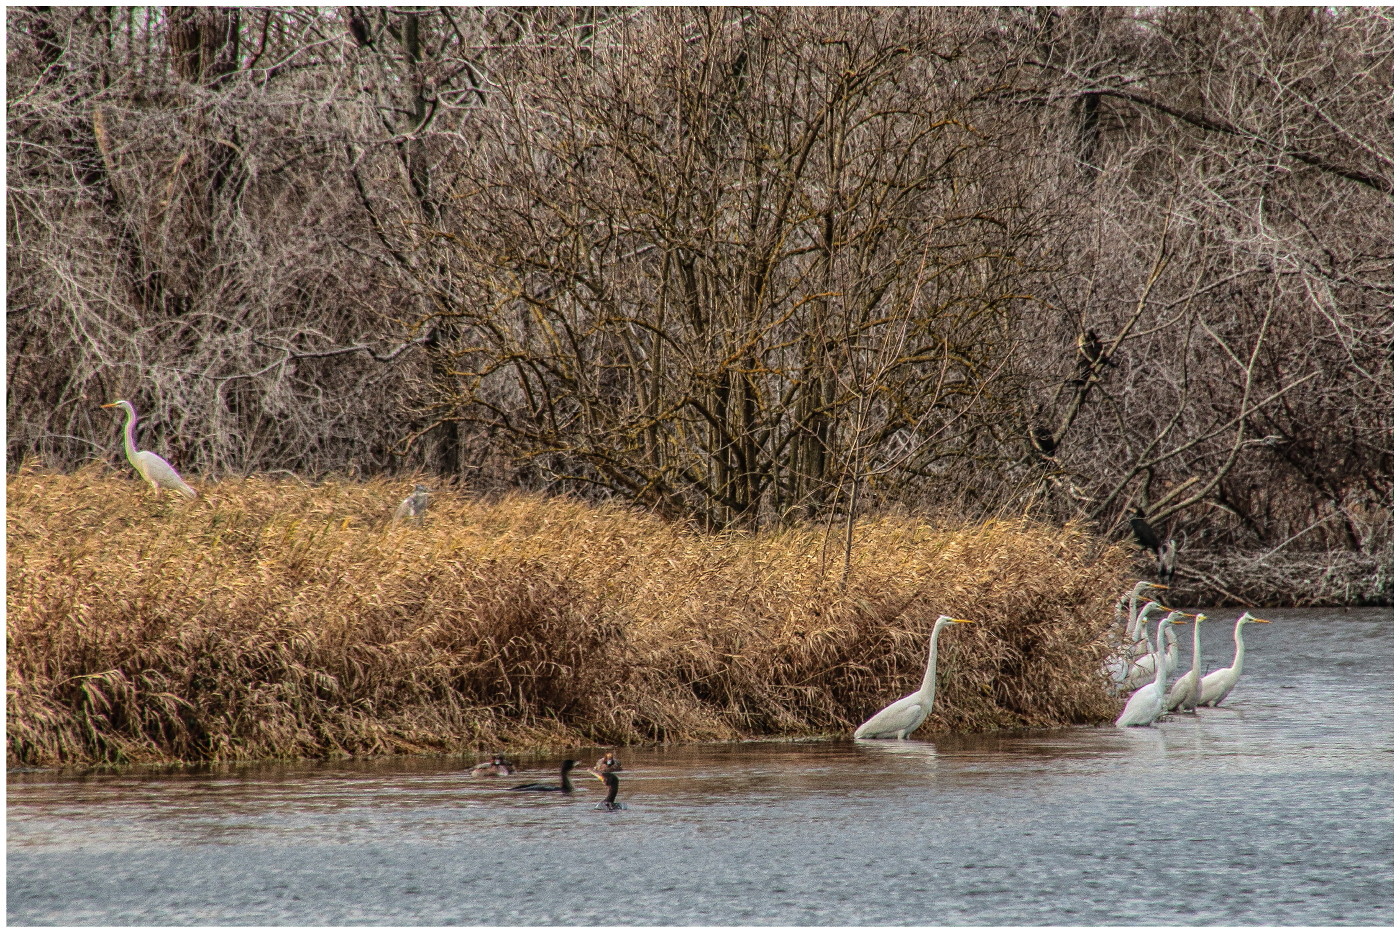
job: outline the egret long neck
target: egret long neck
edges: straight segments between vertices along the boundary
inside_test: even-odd
[[[1193,636],[1193,656],[1191,670],[1192,674],[1199,674],[1200,640],[1200,636],[1199,629],[1200,623],[1199,618],[1195,620]]]
[[[1146,617],[1151,610],[1151,606],[1144,606],[1141,611],[1136,617],[1133,624],[1133,631],[1130,637],[1135,641],[1140,639],[1145,636]]]
[[[1125,638],[1131,638],[1137,607],[1137,595],[1135,590],[1120,597],[1115,607],[1115,621],[1121,612],[1126,614],[1125,631]]]
[[[940,622],[935,625],[930,637],[929,654],[927,666],[921,687],[919,692],[932,696],[936,684],[935,674],[937,658],[937,646],[939,634],[947,623]]]
[[[1167,677],[1166,664],[1166,652],[1164,638],[1166,627],[1169,623],[1168,618],[1164,617],[1159,623],[1157,634],[1157,644],[1155,660],[1156,669],[1154,681],[1158,687],[1163,686]]]
[[[1242,670],[1244,648],[1242,636],[1242,629],[1246,620],[1242,616],[1237,622],[1235,627],[1234,638],[1236,650],[1234,660],[1231,666],[1231,670],[1236,671]]]
[[[124,448],[126,457],[135,466],[136,447],[135,442],[135,430],[136,414],[134,408],[130,406],[125,406],[126,418],[124,433]]]

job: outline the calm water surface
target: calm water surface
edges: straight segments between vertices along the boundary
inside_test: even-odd
[[[1225,708],[1172,718],[1151,729],[1078,728],[1009,735],[876,743],[845,740],[622,750],[624,812],[595,811],[604,787],[589,777],[572,798],[509,794],[500,788],[516,779],[469,780],[459,758],[86,776],[11,773],[8,783],[8,921],[26,925],[440,924],[499,925],[1393,925],[1393,614],[1387,609],[1345,613],[1273,611],[1274,625],[1247,627],[1246,674]],[[1202,631],[1208,669],[1230,663],[1233,614],[1221,612]],[[542,760],[524,762],[533,775],[555,766]]]

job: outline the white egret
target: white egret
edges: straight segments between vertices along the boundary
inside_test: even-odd
[[[610,771],[601,773],[594,771],[595,776],[601,781],[605,783],[608,789],[608,793],[605,799],[594,807],[598,810],[619,810],[626,809],[626,805],[616,801],[619,788],[619,780],[616,774]]]
[[[930,636],[928,662],[921,687],[916,691],[890,704],[863,723],[854,733],[854,738],[891,739],[905,739],[923,723],[931,712],[935,691],[935,673],[937,657],[937,642],[939,634],[948,624],[957,623],[968,624],[971,620],[957,619],[942,614],[936,621]]]
[[[1156,611],[1171,611],[1170,609],[1154,601],[1147,601],[1134,617],[1130,618],[1127,634],[1127,643],[1123,650],[1138,653],[1150,650],[1150,645],[1145,643],[1138,645],[1146,626],[1147,616]],[[1133,671],[1133,662],[1130,656],[1120,655],[1107,661],[1104,668],[1116,684],[1122,685],[1128,680]],[[1130,686],[1137,687],[1141,683],[1131,683]]]
[[[393,521],[397,522],[411,519],[418,523],[422,523],[422,517],[427,509],[430,489],[425,485],[420,483],[415,485],[414,492],[400,503],[393,516]]]
[[[561,764],[560,775],[561,783],[555,784],[544,782],[536,782],[517,785],[509,789],[513,791],[531,791],[572,793],[574,788],[569,778],[569,772],[579,763],[574,760],[566,760]]]
[[[1173,612],[1158,622],[1156,653],[1159,659],[1153,681],[1140,688],[1130,697],[1116,722],[1118,727],[1151,726],[1164,712],[1166,673],[1164,631],[1169,624],[1182,624],[1184,619],[1175,618],[1185,614]]]
[[[158,495],[162,488],[175,490],[189,499],[197,498],[197,492],[185,482],[174,468],[165,459],[150,451],[137,450],[135,444],[135,427],[137,415],[132,404],[125,399],[102,405],[102,408],[121,408],[126,414],[124,433],[124,443],[125,455],[137,472]]]
[[[1230,667],[1216,670],[1202,678],[1199,706],[1219,706],[1226,698],[1238,682],[1242,672],[1244,649],[1242,635],[1243,625],[1251,622],[1268,624],[1270,620],[1255,617],[1246,611],[1236,622],[1234,636],[1236,651],[1233,663]]]
[[[1158,654],[1155,650],[1136,659],[1129,671],[1126,680],[1128,686],[1136,688],[1145,684],[1155,677],[1158,663]],[[1169,676],[1175,671],[1179,658],[1177,640],[1174,630],[1168,629],[1166,633],[1167,645],[1162,656],[1165,661],[1165,676]],[[1172,610],[1166,618],[1174,623],[1188,618],[1190,614]]]
[[[475,777],[490,776],[504,776],[512,774],[515,769],[501,754],[494,754],[490,761],[479,763],[471,769],[471,776]]]
[[[606,754],[598,760],[592,770],[596,773],[609,773],[623,770],[621,763],[615,756],[614,750],[608,750]]]
[[[1130,640],[1136,641],[1134,629],[1137,620],[1138,604],[1145,590],[1152,588],[1159,589],[1167,589],[1165,585],[1140,580],[1132,589],[1122,595],[1117,602],[1114,612],[1114,620],[1125,619],[1125,637]]]
[[[1201,693],[1200,658],[1200,623],[1207,618],[1205,614],[1198,613],[1195,617],[1193,628],[1193,650],[1192,663],[1189,671],[1175,682],[1168,694],[1166,702],[1166,711],[1174,711],[1178,709],[1192,713],[1199,704]]]

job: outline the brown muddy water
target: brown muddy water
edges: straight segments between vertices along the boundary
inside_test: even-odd
[[[605,789],[589,777],[572,797],[514,794],[503,789],[521,778],[469,779],[460,768],[478,756],[94,774],[10,773],[7,792],[7,919],[18,925],[1168,925],[1393,925],[1393,613],[1389,610],[1268,612],[1275,625],[1247,627],[1245,676],[1224,707],[1171,718],[1145,730],[1098,727],[900,742],[803,741],[620,750],[623,811],[594,810]],[[1202,632],[1208,670],[1231,662],[1234,613],[1216,612]],[[556,762],[527,760],[525,779],[543,779]],[[891,699],[913,686],[891,685]],[[575,749],[589,762],[598,749]]]

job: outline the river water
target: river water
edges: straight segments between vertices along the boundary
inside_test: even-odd
[[[596,811],[604,787],[585,775],[574,796],[513,794],[503,789],[521,778],[469,779],[461,757],[91,774],[11,773],[8,780],[8,922],[25,925],[1099,925],[1393,925],[1393,613],[1389,610],[1270,612],[1275,624],[1246,626],[1246,674],[1224,708],[1171,718],[1145,730],[1096,727],[900,742],[809,741],[621,749],[623,811]],[[1233,613],[1219,612],[1202,629],[1208,670],[1230,663]],[[544,759],[523,761],[530,779],[557,767]]]

